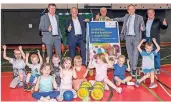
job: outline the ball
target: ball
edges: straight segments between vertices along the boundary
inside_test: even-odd
[[[65,91],[63,95],[64,100],[67,101],[71,101],[73,99],[74,95],[72,91]]]

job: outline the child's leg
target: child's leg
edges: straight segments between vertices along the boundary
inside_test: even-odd
[[[30,77],[31,77],[31,73],[28,73],[26,79],[26,84],[29,83]]]
[[[74,90],[78,90],[81,84],[81,80],[79,79],[75,79],[77,80],[73,80],[73,84]]]
[[[114,76],[114,81],[115,81],[117,86],[119,86],[122,82],[122,81],[118,76]]]
[[[57,100],[60,101],[64,100],[63,99],[63,95],[66,90],[61,90],[59,95],[57,96]]]
[[[73,92],[74,98],[77,98],[77,92],[73,89],[70,90]]]
[[[37,81],[37,77],[36,76],[32,84],[34,84],[35,85]]]
[[[140,83],[146,79],[150,77],[150,73],[148,73],[142,77],[138,82]]]
[[[150,74],[151,83],[154,83],[154,72],[153,70]]]
[[[51,99],[55,98],[61,93],[58,91],[50,91],[52,92],[48,92],[48,96],[46,96],[46,99],[50,100]]]
[[[33,94],[32,92],[32,97],[38,100],[42,100],[43,102],[43,99],[47,96],[47,92],[34,92]]]
[[[10,86],[12,88],[14,88],[18,85],[19,81],[19,77],[20,76],[16,77],[11,81]]]
[[[127,76],[123,81],[122,79],[122,83],[124,83],[128,82],[133,78],[131,76]]]
[[[19,71],[19,80],[22,81],[23,81],[24,76],[23,73],[24,72]]]
[[[114,89],[119,93],[121,93],[122,89],[117,87],[107,78],[105,78],[104,81],[105,83]]]

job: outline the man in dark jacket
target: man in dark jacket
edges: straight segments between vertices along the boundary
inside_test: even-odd
[[[86,48],[85,43],[86,39],[86,35],[85,22],[86,22],[90,21],[87,19],[81,18],[83,17],[78,16],[78,9],[76,7],[72,7],[74,8],[71,8],[71,16],[68,20],[66,24],[67,38],[67,43],[69,47],[69,54],[72,59],[74,59],[75,55],[75,49],[77,45],[78,44],[81,50],[82,63],[85,65],[86,63]]]
[[[165,19],[162,21],[159,19],[155,17],[155,10],[151,8],[147,10],[147,13],[148,17],[145,21],[146,27],[146,29],[143,35],[146,40],[146,42],[152,42],[152,38],[155,38],[158,44],[160,45],[160,28],[163,29],[167,29],[168,25],[166,21],[166,19]],[[160,51],[159,53],[158,51],[157,56],[155,56],[155,63],[154,61],[155,65],[155,68],[157,72],[158,75],[160,72]],[[154,51],[156,49],[155,45],[154,47]]]

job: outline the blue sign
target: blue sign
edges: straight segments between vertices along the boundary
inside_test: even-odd
[[[119,43],[119,39],[118,28],[117,22],[111,21],[107,21],[105,22],[89,22],[89,29],[90,43]]]

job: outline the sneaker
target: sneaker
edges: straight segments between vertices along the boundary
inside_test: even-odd
[[[149,87],[150,88],[156,88],[158,85],[154,83],[151,83]]]
[[[25,82],[24,86],[24,90],[27,90],[28,88],[28,86]]]
[[[138,88],[140,84],[137,80],[135,83],[136,88],[137,86]]]
[[[23,86],[23,82],[21,81],[20,80],[18,87],[21,88]]]
[[[133,82],[126,82],[126,85],[135,85],[135,83]]]
[[[160,74],[160,69],[156,69],[156,74]]]
[[[135,77],[136,75],[136,70],[133,70],[132,73],[132,77]]]
[[[53,102],[57,102],[57,100],[55,99],[51,99],[48,101]]]

